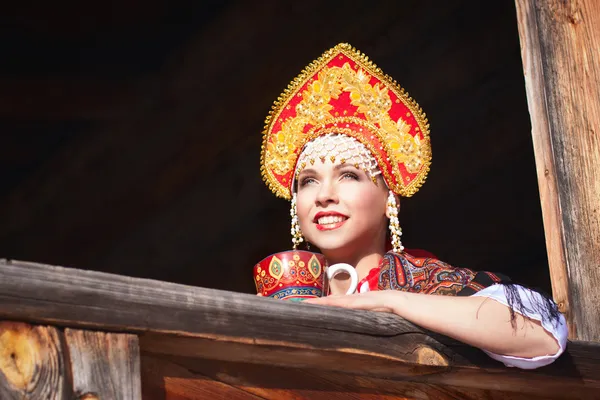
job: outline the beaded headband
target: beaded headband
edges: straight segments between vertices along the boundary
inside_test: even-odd
[[[427,119],[419,106],[393,79],[386,75],[364,55],[348,44],[342,43],[327,51],[318,59],[310,64],[289,85],[275,102],[265,122],[261,159],[261,171],[263,178],[271,190],[280,197],[291,199],[293,181],[300,153],[308,142],[326,134],[339,134],[352,137],[366,147],[375,159],[387,185],[394,193],[406,197],[412,196],[425,181],[431,162],[431,151]]]
[[[373,155],[368,151],[364,145],[355,139],[349,136],[341,134],[325,134],[314,139],[307,143],[298,158],[295,179],[303,169],[310,166],[319,161],[323,163],[328,162],[334,163],[337,161],[341,164],[348,163],[358,169],[362,170],[375,182],[380,172],[377,162]]]

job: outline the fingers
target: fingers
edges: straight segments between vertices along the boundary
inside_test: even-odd
[[[355,294],[353,295],[338,295],[321,298],[308,299],[304,301],[305,303],[323,305],[342,307],[350,308],[365,309],[370,309],[378,303],[371,298],[364,296]]]
[[[310,304],[322,305],[355,309],[364,310],[368,310],[380,312],[393,312],[393,309],[389,307],[386,301],[386,293],[382,292],[371,292],[363,294],[343,295],[330,296],[323,298],[308,299],[304,301]]]
[[[312,298],[304,300],[303,303],[313,304],[326,305],[332,305],[336,304],[336,299],[332,299],[328,297],[326,298]]]

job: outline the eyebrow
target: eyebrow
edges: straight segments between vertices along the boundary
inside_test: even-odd
[[[352,164],[346,163],[342,163],[344,164],[337,164],[334,168],[336,171],[346,167],[351,167],[355,169],[357,168]],[[299,174],[300,175],[304,173],[310,174],[309,173],[315,174],[318,172],[311,168],[305,168],[307,169],[303,169]]]

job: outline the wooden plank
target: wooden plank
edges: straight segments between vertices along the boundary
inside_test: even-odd
[[[532,132],[554,297],[568,317],[571,338],[600,341],[600,286],[600,270],[597,266],[600,255],[600,179],[600,143],[597,138],[600,124],[600,26],[600,2],[593,0],[566,1],[554,0],[516,0],[518,22],[526,86],[532,125]]]
[[[284,338],[286,334],[278,334],[278,330],[292,331],[295,327],[307,341],[310,335],[302,334],[302,329],[334,329],[351,333],[389,336],[407,333],[423,334],[423,330],[400,318],[390,314],[328,308],[274,300],[253,295],[201,288],[166,282],[19,261],[0,260],[0,315],[9,318],[26,318],[76,324],[82,327],[102,326],[107,329],[135,332],[199,333],[236,334],[242,326],[245,334],[271,334]],[[262,326],[266,321],[274,325]]]
[[[363,311],[339,309],[262,298],[251,295],[199,288],[170,283],[21,262],[1,261],[0,269],[0,318],[22,319],[67,326],[140,333],[140,348],[144,353],[181,356],[321,370],[339,370],[341,364],[349,374],[410,380],[432,384],[523,392],[537,394],[554,394],[560,389],[585,397],[590,391],[600,391],[600,344],[586,343],[571,343],[565,356],[549,367],[534,371],[522,371],[501,367],[478,350],[445,337],[427,332],[394,315]]]
[[[73,382],[73,389],[76,395],[82,398],[115,399],[141,399],[140,362],[138,339],[136,335],[99,332],[81,330],[65,329],[66,344],[68,348]]]
[[[143,362],[151,362],[156,365],[178,366],[186,371],[188,382],[197,377],[222,382],[267,399],[277,400],[282,399],[340,400],[353,399],[411,399],[420,398],[468,400],[501,399],[523,400],[540,398],[529,394],[503,391],[435,385],[416,382],[360,376],[344,373],[342,367],[336,371],[291,368],[278,366],[228,362],[185,357],[160,357],[145,355],[142,358]],[[562,397],[558,395],[542,397],[545,399]]]
[[[263,398],[246,391],[195,372],[190,371],[187,367],[159,358],[146,355],[141,357],[142,399],[147,400],[163,400],[206,399],[225,398],[233,400],[255,400]]]
[[[286,342],[244,338],[220,337],[210,338],[171,336],[145,334],[140,337],[140,344],[143,354],[157,354],[163,356],[175,356],[299,368],[307,370],[340,371],[340,365],[346,374],[426,383],[441,386],[449,386],[526,393],[530,395],[550,397],[565,393],[581,399],[596,399],[600,389],[600,344],[590,343],[570,343],[569,353],[548,367],[531,371],[498,367],[481,358],[471,358],[475,365],[459,361],[443,366],[436,362],[440,353],[431,350],[429,343],[419,346],[417,341],[412,344],[420,357],[419,362],[402,360],[397,347],[402,341],[384,337],[380,343],[382,347],[375,347],[366,334],[357,339],[329,332],[340,345],[335,347],[321,347],[321,337],[315,337],[313,347],[300,346],[293,338]],[[403,337],[407,342],[411,339]]]
[[[69,378],[65,367],[64,352],[65,348],[62,342],[62,333],[54,327],[38,326],[33,326],[17,322],[0,321],[0,400],[32,399],[71,400]]]

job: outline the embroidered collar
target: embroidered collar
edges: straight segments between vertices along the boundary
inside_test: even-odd
[[[366,277],[359,281],[357,288],[357,293],[364,293],[370,291],[378,290],[378,284],[380,272],[383,264],[383,258],[381,258],[377,267],[372,268],[369,272]],[[408,249],[403,251],[414,257],[435,258],[435,255],[427,251],[420,249]]]

